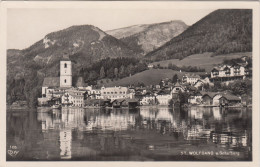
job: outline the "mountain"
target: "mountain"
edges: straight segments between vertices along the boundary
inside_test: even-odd
[[[168,42],[162,46],[151,52],[146,55],[146,58],[155,61],[165,60],[172,59],[182,59],[188,56],[193,54],[197,54],[207,52],[212,52],[216,55],[221,54],[225,54],[239,52],[252,52],[252,10],[244,9],[220,9],[211,13],[194,24],[188,28],[182,33],[172,39]]]
[[[98,28],[91,25],[85,25],[81,26],[73,26],[63,30],[51,33],[47,35],[41,40],[37,42],[30,47],[26,49],[22,50],[7,50],[7,62],[9,67],[9,64],[17,65],[18,69],[24,63],[34,63],[41,68],[49,69],[57,65],[64,54],[69,55],[69,58],[73,61],[75,66],[90,66],[94,62],[110,57],[110,58],[125,57],[135,57],[137,54],[127,47],[124,43],[117,39],[107,34]],[[8,70],[15,70],[9,68]]]
[[[33,92],[38,95],[39,93],[43,78],[51,76],[54,77],[59,76],[59,62],[64,56],[69,57],[73,64],[73,75],[77,74],[82,67],[87,68],[91,66],[94,63],[106,58],[133,57],[137,57],[138,55],[122,42],[114,37],[91,25],[84,25],[80,26],[73,26],[66,29],[51,33],[47,35],[41,40],[29,47],[23,50],[14,50],[16,49],[7,50],[7,95],[16,97],[25,94],[27,100],[30,97],[33,89],[38,89]],[[20,91],[20,95],[16,94]]]
[[[139,53],[145,54],[161,46],[167,42],[174,37],[178,35],[184,31],[188,26],[182,21],[180,21],[176,20],[178,21],[173,21],[160,23],[152,24],[137,25],[118,29],[107,31],[107,33],[121,40],[133,50],[134,50]]]

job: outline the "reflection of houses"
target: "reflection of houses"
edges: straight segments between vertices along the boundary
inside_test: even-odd
[[[221,120],[222,119],[222,115],[220,109],[220,107],[214,107],[212,108],[213,112],[213,116],[215,120]]]
[[[157,112],[155,120],[158,121],[167,121],[173,123],[173,116],[171,112],[170,113],[169,108],[165,107],[166,108],[158,108],[158,112]]]
[[[102,130],[114,130],[116,131],[121,130],[125,130],[130,126],[136,125],[135,124],[135,116],[131,114],[121,114],[111,113],[111,114],[107,116],[108,115],[99,115],[94,118],[96,119],[92,119],[93,121],[87,125],[87,129],[91,129],[96,128]]]
[[[155,120],[156,116],[156,111],[152,110],[148,109],[150,108],[145,108],[141,107],[140,110],[140,114],[144,120]]]

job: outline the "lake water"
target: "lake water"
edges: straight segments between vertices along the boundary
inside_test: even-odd
[[[48,112],[31,111],[15,112],[7,112],[7,160],[13,161],[48,160],[107,161],[215,161],[248,161],[252,160],[252,110],[247,108],[229,109],[223,109],[216,107],[212,108],[194,107],[185,110],[177,109],[171,109],[166,107],[154,108],[143,107],[135,110],[121,109],[81,109],[63,108],[60,110],[51,110]]]

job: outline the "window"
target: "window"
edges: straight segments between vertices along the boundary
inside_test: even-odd
[[[66,79],[65,78],[64,83],[66,83]]]
[[[67,64],[65,62],[64,67],[65,68],[67,68]]]

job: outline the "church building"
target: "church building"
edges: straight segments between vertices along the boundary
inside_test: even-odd
[[[60,97],[64,92],[61,90],[67,89],[72,87],[72,64],[69,58],[63,58],[60,62],[60,76],[58,77],[48,77],[44,78],[43,84],[42,87],[42,97],[46,97],[48,98],[55,97]]]

